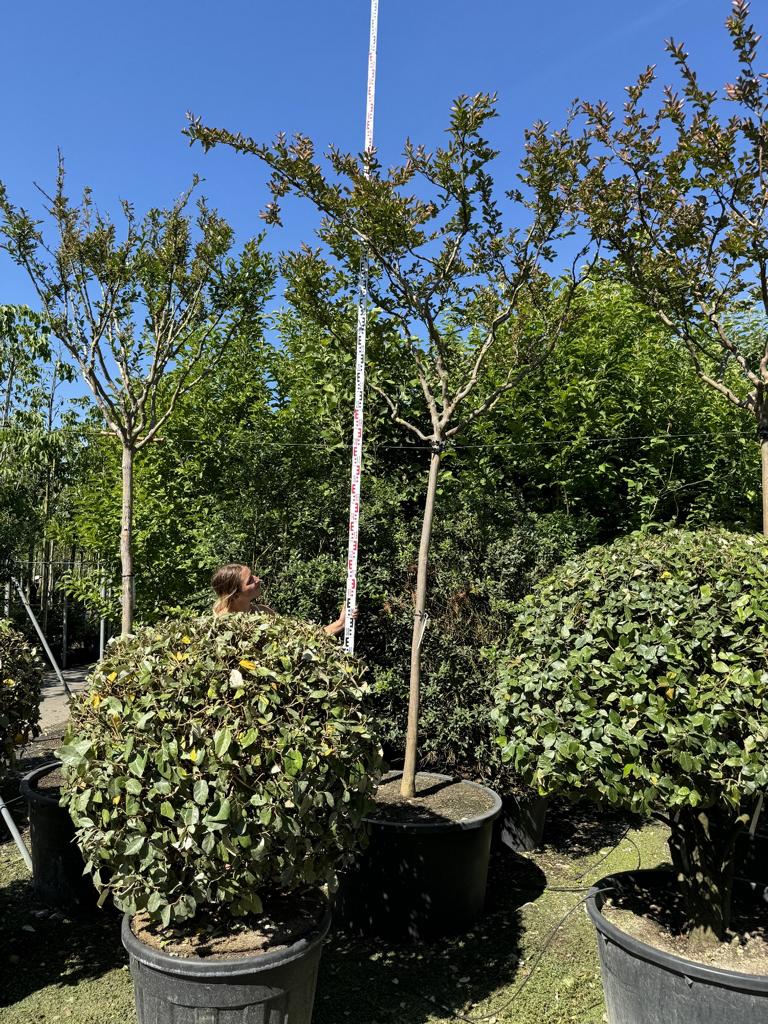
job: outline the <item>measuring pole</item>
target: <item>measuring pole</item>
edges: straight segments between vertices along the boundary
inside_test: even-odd
[[[355,623],[352,614],[357,605],[357,575],[359,536],[360,493],[362,461],[366,335],[367,325],[369,264],[367,252],[364,248],[361,257],[358,278],[358,294],[355,395],[352,452],[352,464],[349,521],[349,539],[347,569],[346,610],[344,649],[350,654],[354,652]],[[376,65],[378,13],[378,0],[371,0],[371,13],[364,153],[369,157],[373,148],[374,109]],[[369,170],[366,165],[365,173],[367,178]]]

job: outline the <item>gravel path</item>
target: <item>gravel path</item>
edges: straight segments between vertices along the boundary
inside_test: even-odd
[[[43,734],[62,731],[69,718],[68,695],[54,672],[50,671],[45,674],[43,686],[43,698],[40,711],[40,723]],[[94,665],[87,665],[75,668],[63,670],[62,674],[67,684],[74,693],[79,692],[86,688],[86,679]]]

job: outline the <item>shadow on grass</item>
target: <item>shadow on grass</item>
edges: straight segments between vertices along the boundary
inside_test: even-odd
[[[644,820],[636,815],[618,811],[607,805],[598,805],[587,802],[570,804],[562,800],[553,800],[549,806],[544,834],[544,844],[555,852],[575,858],[596,854],[605,848],[614,847],[628,830],[641,827]]]
[[[75,917],[47,907],[36,899],[30,881],[17,879],[0,889],[0,963],[3,977],[0,986],[0,1007],[13,1005],[38,990],[51,985],[74,986],[81,981],[95,979],[127,963],[128,959],[120,940],[120,916],[115,910],[96,912],[89,916]]]
[[[522,926],[519,908],[543,893],[546,878],[536,864],[507,850],[494,850],[490,864],[485,914],[470,934],[407,946],[354,937],[337,930],[323,953],[313,1024],[338,1024],[346,1020],[359,1024],[425,1024],[432,1016],[443,1017],[455,1012],[476,1016],[472,1008],[500,988],[515,983],[520,958]]]

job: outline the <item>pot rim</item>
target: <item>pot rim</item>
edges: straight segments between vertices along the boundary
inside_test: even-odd
[[[616,887],[614,883],[636,879],[640,876],[646,879],[659,878],[670,879],[674,877],[672,871],[661,869],[641,869],[634,871],[616,872],[597,881],[590,889],[585,902],[586,911],[598,932],[631,955],[676,974],[724,987],[755,991],[768,994],[768,974],[757,975],[703,964],[664,951],[633,937],[603,916],[601,910],[603,899],[607,889]],[[754,889],[763,888],[764,899],[768,900],[768,886],[746,882],[742,886],[748,885]]]
[[[49,806],[60,807],[59,799],[39,791],[38,786],[39,779],[63,766],[59,759],[37,767],[24,775],[20,782],[20,793],[30,803],[35,802]]]
[[[326,900],[325,912],[319,923],[312,930],[289,946],[274,951],[245,957],[228,959],[224,958],[209,959],[186,957],[177,957],[148,945],[134,934],[130,923],[132,915],[124,914],[121,929],[121,940],[129,955],[144,965],[162,973],[197,979],[232,979],[254,974],[285,965],[308,955],[324,941],[330,927],[332,912]]]
[[[434,772],[417,772],[417,775],[427,775],[440,781],[453,782],[461,782],[492,795],[493,803],[489,809],[476,816],[459,821],[404,822],[378,818],[370,815],[364,816],[364,821],[370,825],[404,833],[415,833],[419,834],[473,830],[495,820],[502,811],[502,799],[494,790],[485,785]],[[386,774],[383,778],[387,781],[403,776],[400,770]]]

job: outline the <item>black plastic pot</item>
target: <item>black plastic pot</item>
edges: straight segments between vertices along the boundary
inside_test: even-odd
[[[768,975],[753,975],[702,965],[654,948],[630,936],[603,917],[601,908],[611,889],[633,886],[637,881],[646,889],[658,889],[661,896],[673,878],[669,872],[656,870],[618,873],[598,882],[590,892],[586,905],[588,914],[597,929],[601,970],[609,1024],[762,1024],[768,1022]],[[764,903],[768,898],[768,888],[745,885],[740,892]]]
[[[501,799],[493,790],[469,782],[493,797],[493,806],[481,815],[460,822],[436,821],[406,823],[366,818],[370,833],[369,844],[356,863],[342,878],[336,904],[336,918],[346,929],[396,940],[421,940],[461,933],[471,928],[483,911],[493,823],[501,811]],[[438,781],[453,781],[449,776],[429,774]]]
[[[310,1024],[322,945],[330,925],[331,915],[329,908],[319,925],[311,932],[291,945],[270,953],[231,960],[175,957],[146,945],[133,934],[127,914],[123,919],[122,940],[129,956],[134,985],[138,1024],[270,1024]]]
[[[494,832],[498,842],[518,853],[528,852],[541,848],[549,798],[532,793],[518,796],[507,796],[502,798],[502,811],[495,824]]]
[[[39,780],[62,765],[57,761],[35,768],[21,779],[21,793],[28,802],[31,854],[33,869],[33,888],[40,899],[47,904],[73,911],[88,912],[95,910],[98,898],[90,876],[84,876],[84,860],[74,840],[75,830],[68,811],[60,806],[57,797],[37,788]]]
[[[746,830],[738,838],[736,848],[736,860],[735,871],[736,875],[752,881],[768,884],[768,825],[763,824],[752,836]]]

